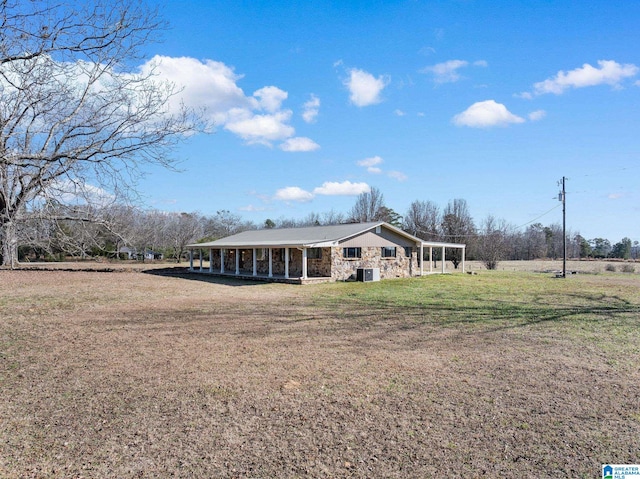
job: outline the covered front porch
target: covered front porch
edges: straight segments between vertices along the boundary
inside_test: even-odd
[[[208,275],[216,277],[229,278],[243,280],[269,282],[291,284],[313,284],[333,281],[332,277],[308,277],[304,279],[300,277],[293,277],[285,278],[285,276],[280,274],[273,274],[271,277],[266,274],[260,274],[254,275],[250,273],[245,273],[235,274],[235,272],[229,272],[221,273],[218,271],[209,272],[209,268],[205,265],[202,269],[196,268],[188,270],[193,273]]]
[[[236,248],[208,248],[208,254],[205,248],[198,249],[197,259],[193,249],[190,250],[190,271],[250,279],[300,283],[301,281],[308,282],[308,280],[330,280],[330,266],[325,271],[314,264],[312,269],[309,265],[308,248],[303,248],[285,246],[276,248],[272,247]],[[208,260],[204,258],[208,255]]]
[[[460,258],[461,272],[465,273],[465,267],[466,245],[453,243],[429,242],[423,242],[420,244],[419,263],[420,276],[431,274],[446,274],[446,249],[460,250]],[[439,269],[434,268],[434,251],[440,251],[441,265]],[[428,270],[425,270],[425,260],[428,264]],[[427,252],[428,254],[427,258],[424,257]]]

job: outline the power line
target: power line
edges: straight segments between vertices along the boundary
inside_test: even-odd
[[[608,169],[601,171],[596,172],[587,174],[579,175],[576,177],[580,178],[596,176],[600,177],[607,176],[613,173],[617,173],[617,172],[630,170],[640,168],[640,165],[633,166],[628,166],[620,168],[612,169]]]
[[[562,206],[561,204],[558,204],[542,214],[530,221],[519,226],[512,228],[515,230],[522,228],[531,224],[555,210]]]

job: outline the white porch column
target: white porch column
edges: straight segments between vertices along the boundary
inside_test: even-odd
[[[237,247],[235,250],[235,274],[238,275],[239,275],[240,271],[240,251]]]
[[[224,251],[225,251],[222,247],[220,250],[220,260],[221,258],[220,272],[222,275],[225,271],[224,264]]]
[[[199,271],[202,272],[203,270],[203,251],[200,247],[199,252]]]
[[[442,273],[444,274],[446,271],[445,254],[445,248],[443,245],[442,250],[442,261],[441,259],[442,267]]]
[[[289,279],[289,249],[287,246],[285,249],[285,278]]]
[[[272,253],[272,249],[270,246],[268,249],[269,258],[268,265],[268,277],[272,277],[273,275],[273,264]]]
[[[462,273],[466,272],[465,271],[465,255],[466,247],[462,247]]]
[[[424,275],[423,260],[424,250],[424,246],[422,243],[420,244],[419,255],[420,255],[419,260],[420,276]]]
[[[253,276],[257,276],[257,249],[255,248],[253,248],[253,268],[252,272]]]
[[[189,267],[190,271],[193,271],[193,249],[190,249],[189,252],[189,259],[190,265]]]
[[[429,248],[429,272],[432,273],[433,271],[433,248],[431,245]]]
[[[209,273],[213,273],[213,248],[210,248],[209,251]]]
[[[307,277],[307,248],[303,248],[302,253],[302,279],[306,279]]]

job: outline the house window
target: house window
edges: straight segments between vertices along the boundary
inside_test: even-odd
[[[406,247],[404,248],[405,252],[405,256],[408,258],[411,258],[412,254],[412,247]]]
[[[256,253],[256,260],[261,261],[268,259],[268,249],[266,248],[257,248]]]
[[[396,247],[382,247],[381,252],[381,256],[384,258],[389,258],[396,257]]]
[[[343,248],[343,257],[346,258],[361,258],[361,248],[359,247],[345,247],[347,248]]]
[[[320,248],[309,248],[307,251],[307,258],[310,259],[321,259],[322,257],[322,249]]]

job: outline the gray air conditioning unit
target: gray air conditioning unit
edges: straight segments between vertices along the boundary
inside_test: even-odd
[[[358,268],[356,272],[356,277],[357,281],[365,282],[378,281],[380,280],[380,268]]]

